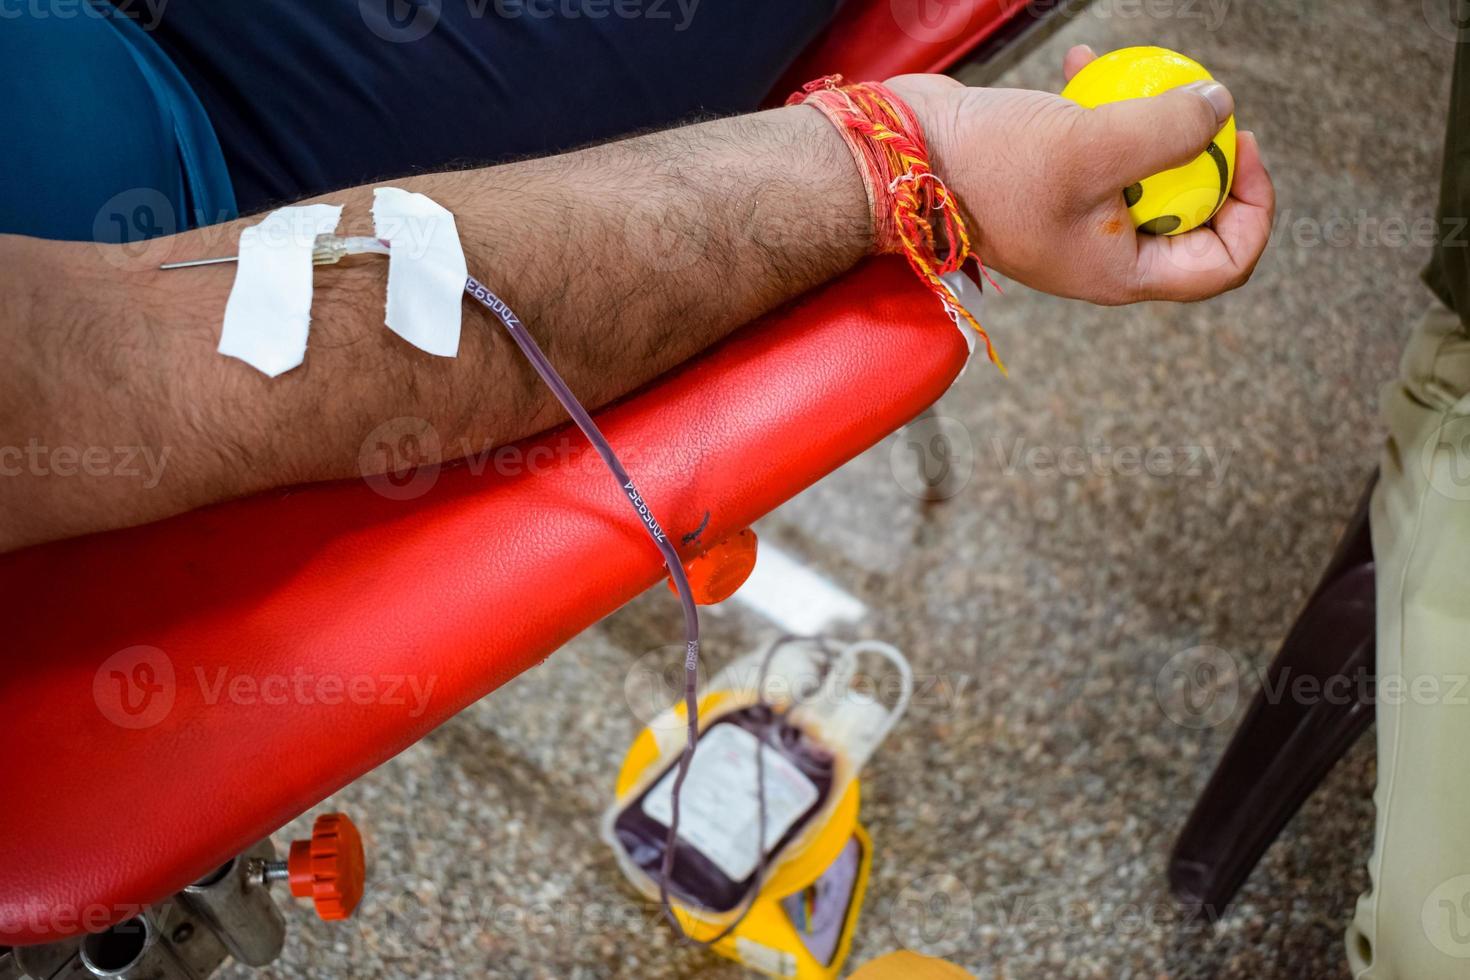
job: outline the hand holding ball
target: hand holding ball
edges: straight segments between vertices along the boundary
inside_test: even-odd
[[[1179,235],[1208,222],[1228,196],[1235,169],[1236,147],[1235,121],[1232,115],[1202,154],[1185,165],[1156,174],[1122,190],[1134,225],[1143,233]],[[1147,46],[1124,48],[1099,57],[1079,70],[1060,95],[1088,108],[1112,102],[1155,95],[1192,82],[1213,80],[1211,75],[1196,61],[1164,48]]]

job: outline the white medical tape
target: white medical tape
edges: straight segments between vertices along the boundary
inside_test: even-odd
[[[385,325],[409,343],[432,355],[457,357],[461,327],[462,303],[468,272],[453,214],[425,195],[391,187],[375,189],[373,211],[376,237],[390,243]]]
[[[273,378],[299,365],[304,358],[309,330],[313,283],[313,249],[317,236],[335,231],[343,208],[337,205],[319,204],[278,209],[240,233],[236,277],[226,305],[218,352],[242,360]]]

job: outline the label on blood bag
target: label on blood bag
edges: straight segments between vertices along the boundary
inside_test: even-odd
[[[732,881],[741,882],[755,870],[760,851],[772,848],[820,795],[815,784],[787,759],[768,746],[762,748],[766,805],[766,830],[763,848],[756,847],[760,821],[757,791],[757,736],[733,724],[715,724],[701,738],[680,794],[679,838],[705,855]],[[646,796],[641,807],[647,816],[667,826],[672,818],[672,786],[678,771],[675,765]]]

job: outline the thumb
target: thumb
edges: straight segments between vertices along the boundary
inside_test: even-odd
[[[1202,153],[1233,113],[1234,105],[1230,92],[1219,82],[1205,79],[1152,96],[1101,105],[1091,113],[1091,141],[1100,151],[1097,158],[1107,171],[1106,176],[1121,186],[1126,186],[1157,173],[1186,163]]]

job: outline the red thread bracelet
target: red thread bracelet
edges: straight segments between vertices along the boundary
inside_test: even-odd
[[[958,201],[931,167],[926,141],[912,108],[887,87],[877,82],[846,83],[839,74],[816,79],[788,98],[786,105],[807,104],[819,110],[841,133],[858,166],[873,214],[877,251],[904,254],[913,270],[940,300],[952,320],[968,322],[984,342],[988,358],[1003,374],[1007,372],[983,327],[958,300],[939,276],[959,270],[972,256],[985,279],[999,289],[972,248]],[[939,252],[941,232],[945,254]]]

